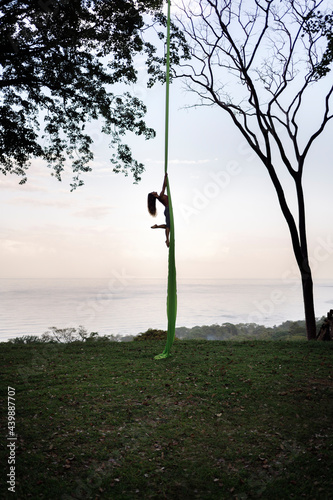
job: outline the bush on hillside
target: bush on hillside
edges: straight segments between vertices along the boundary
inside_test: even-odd
[[[141,332],[138,336],[134,337],[134,341],[141,341],[160,340],[166,340],[167,338],[167,331],[163,330],[153,329],[148,329],[146,332],[142,333]],[[179,340],[176,337],[175,340]]]

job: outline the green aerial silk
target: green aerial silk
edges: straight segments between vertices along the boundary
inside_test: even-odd
[[[176,277],[175,254],[175,244],[174,221],[172,204],[169,180],[167,178],[167,192],[169,204],[170,222],[170,237],[168,264],[168,277],[167,300],[167,311],[168,323],[167,340],[164,352],[154,357],[154,359],[163,359],[168,357],[175,337],[175,329],[177,310],[177,292]],[[167,41],[166,81],[166,99],[165,122],[165,173],[167,173],[168,163],[168,150],[169,128],[169,95],[170,73],[170,14],[171,6],[169,0],[168,3]]]

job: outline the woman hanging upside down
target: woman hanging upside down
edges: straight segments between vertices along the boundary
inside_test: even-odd
[[[152,192],[148,194],[148,210],[151,215],[155,217],[156,215],[156,198],[165,206],[164,214],[166,219],[166,224],[159,225],[155,224],[156,225],[150,226],[154,229],[158,228],[165,229],[166,239],[166,244],[168,248],[169,246],[170,220],[169,209],[169,205],[168,196],[164,193],[167,185],[167,174],[166,172],[164,179],[162,190],[160,194],[156,192]]]

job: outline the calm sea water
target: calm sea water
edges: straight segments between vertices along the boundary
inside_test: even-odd
[[[112,279],[0,279],[0,341],[23,335],[41,335],[51,326],[62,328],[83,325],[89,332],[96,331],[102,335],[118,334],[123,335],[131,335],[146,331],[149,327],[166,329],[166,280],[142,280],[115,275]],[[178,307],[177,326],[187,326],[221,324],[225,322],[236,323],[253,322],[267,326],[277,325],[287,320],[298,320],[304,317],[300,282],[285,283],[280,280],[271,281],[261,280],[178,280]],[[333,305],[333,280],[322,280],[315,283],[315,294],[316,316],[320,317],[326,314]]]

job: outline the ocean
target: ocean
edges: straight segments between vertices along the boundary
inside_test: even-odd
[[[0,279],[0,341],[25,335],[41,335],[53,326],[60,328],[83,326],[90,332],[97,332],[101,335],[135,335],[150,328],[166,329],[166,280],[156,279],[138,279],[116,274],[112,277],[105,279]],[[255,323],[267,326],[278,325],[287,320],[299,320],[304,318],[301,287],[298,281],[286,283],[281,280],[206,280],[184,279],[178,281],[178,304],[177,327],[188,327],[228,323]],[[333,280],[317,280],[315,284],[315,305],[317,318],[325,315],[333,306]]]

